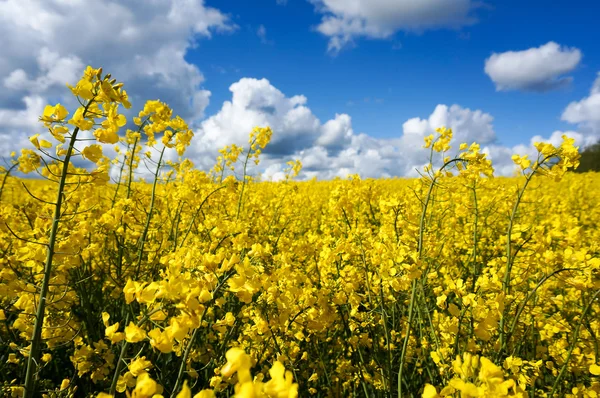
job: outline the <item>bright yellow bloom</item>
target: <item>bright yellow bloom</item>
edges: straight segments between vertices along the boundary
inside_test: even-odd
[[[144,340],[146,337],[146,332],[132,322],[130,322],[128,326],[125,329],[125,339],[127,342],[134,343]]]
[[[167,332],[163,332],[159,329],[153,329],[147,334],[150,339],[150,344],[161,352],[166,353],[172,352],[173,348],[172,340],[171,339]]]
[[[82,150],[82,153],[83,157],[95,163],[99,161],[103,154],[101,146],[97,144],[93,144],[86,147]]]
[[[191,391],[187,384],[187,380],[185,380],[182,387],[181,391],[176,395],[176,398],[192,398]]]
[[[424,388],[424,390],[422,394],[422,398],[439,398],[439,396],[435,387],[430,384],[426,384]]]
[[[84,131],[89,130],[93,127],[94,121],[87,118],[87,114],[85,118],[84,117],[84,109],[80,107],[81,108],[78,108],[73,116],[69,121],[69,123],[79,128],[79,129]]]

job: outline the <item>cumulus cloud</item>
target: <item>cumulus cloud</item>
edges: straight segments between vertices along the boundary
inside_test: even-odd
[[[471,11],[476,7],[476,2],[469,0],[424,0],[418,1],[404,0],[310,0],[315,6],[318,12],[323,14],[322,21],[315,29],[329,38],[328,51],[336,52],[353,43],[354,39],[362,37],[376,39],[384,39],[389,38],[399,31],[420,32],[433,29],[446,28],[456,29],[477,22]]]
[[[567,85],[572,81],[572,77],[564,75],[574,70],[581,61],[582,55],[580,49],[564,47],[554,42],[548,42],[542,46],[521,51],[511,51],[492,54],[485,62],[485,72],[495,84],[497,91],[522,90],[527,91],[546,91],[556,89]]]
[[[271,126],[275,133],[266,153],[281,156],[292,154],[296,148],[308,146],[315,140],[319,132],[320,122],[306,105],[307,98],[301,95],[287,97],[266,79],[243,78],[230,86],[232,97],[231,101],[225,101],[219,111],[202,122],[199,129],[195,140],[196,150],[201,153],[213,153],[217,149],[233,143],[240,145],[247,144],[249,132],[256,126]]]
[[[260,166],[251,168],[250,173],[256,175],[261,174],[263,179],[276,181],[284,179],[287,160],[299,159],[303,165],[300,179],[328,179],[356,174],[364,178],[377,178],[398,176],[415,177],[428,162],[429,150],[423,148],[424,138],[443,125],[454,130],[453,151],[457,150],[460,143],[479,143],[484,151],[492,159],[497,175],[513,175],[517,169],[511,158],[513,154],[536,156],[535,141],[545,141],[559,146],[563,133],[575,139],[576,145],[584,147],[595,142],[595,136],[581,131],[555,131],[547,136],[534,136],[527,142],[512,146],[499,145],[493,125],[494,119],[492,115],[479,109],[469,109],[456,104],[450,105],[438,104],[427,117],[418,117],[407,119],[394,137],[385,139],[374,137],[362,132],[356,132],[349,114],[336,114],[329,120],[321,121],[311,112],[308,99],[302,95],[287,95],[275,87],[266,79],[243,78],[230,86],[231,100],[225,101],[219,111],[202,122],[198,128],[189,154],[198,167],[206,170],[212,167],[219,149],[232,143],[246,147],[249,133],[254,126],[271,126],[273,133],[272,141],[264,152]],[[598,94],[598,79],[592,90],[592,95]]]
[[[308,99],[301,95],[288,96],[275,87],[266,79],[243,78],[230,86],[231,100],[225,101],[219,111],[202,122],[197,130],[191,153],[198,166],[207,170],[212,166],[220,148],[233,143],[247,147],[248,134],[254,126],[271,126],[273,133],[272,141],[264,152],[264,160],[252,173],[262,173],[264,179],[278,180],[283,178],[286,162],[292,159],[298,159],[304,164],[301,177],[325,179],[356,174],[366,177],[416,176],[416,168],[421,168],[428,160],[428,151],[422,148],[424,136],[434,133],[436,128],[444,125],[454,129],[456,142],[478,142],[483,145],[490,145],[496,142],[492,116],[480,110],[473,110],[456,105],[438,105],[427,118],[413,118],[406,121],[395,138],[381,139],[354,131],[351,115],[338,113],[332,118],[323,122],[314,115],[308,105]]]
[[[513,154],[528,155],[530,159],[536,159],[538,154],[534,144],[537,142],[547,142],[559,147],[563,140],[562,137],[564,135],[575,140],[575,145],[582,149],[597,142],[595,138],[579,132],[570,130],[565,131],[557,130],[546,136],[537,135],[532,137],[529,142],[520,144],[510,147],[493,144],[482,148],[483,152],[487,154],[492,161],[496,175],[509,176],[514,175],[518,170],[511,158]]]
[[[210,38],[214,32],[230,32],[237,28],[222,11],[204,5],[203,0],[181,0],[159,1],[131,0],[121,2],[74,0],[67,2],[60,0],[8,0],[0,2],[0,36],[5,38],[0,53],[0,139],[3,153],[18,148],[14,146],[23,138],[43,130],[37,120],[44,105],[50,102],[61,102],[75,107],[74,99],[65,87],[65,83],[75,83],[86,65],[99,66],[123,82],[134,104],[143,104],[144,100],[160,98],[174,108],[175,112],[191,122],[202,117],[211,93],[201,88],[204,78],[199,68],[184,59],[187,50],[193,46],[198,38]]]
[[[561,119],[570,123],[579,124],[580,130],[596,140],[600,139],[600,71],[597,77],[593,84],[589,95],[579,101],[575,101],[570,103],[563,112]]]

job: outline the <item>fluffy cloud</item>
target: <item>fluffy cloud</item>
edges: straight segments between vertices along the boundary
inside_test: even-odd
[[[537,142],[547,142],[559,147],[562,142],[562,135],[575,139],[575,145],[584,148],[595,143],[596,139],[588,135],[572,130],[564,131],[557,130],[547,137],[537,135],[531,138],[528,144],[519,144],[513,147],[509,147],[498,145],[490,145],[483,148],[483,152],[487,154],[492,161],[494,166],[496,175],[510,176],[514,174],[516,170],[515,166],[511,158],[513,154],[528,155],[530,159],[537,159],[537,151],[533,144]]]
[[[562,115],[562,120],[579,125],[581,130],[588,135],[596,139],[600,139],[600,71],[597,77],[591,88],[589,96],[586,97],[579,101],[572,102],[567,106]]]
[[[475,23],[475,18],[470,14],[476,3],[470,0],[423,0],[419,1],[407,0],[310,0],[319,12],[324,14],[321,23],[317,26],[317,30],[329,38],[328,50],[335,52],[352,43],[355,38],[363,37],[378,39],[388,38],[400,31],[420,32],[425,30],[443,28],[457,28]]]
[[[286,156],[291,154],[297,149],[311,145],[319,134],[320,122],[306,105],[307,98],[301,95],[287,97],[265,79],[244,78],[230,86],[232,97],[231,101],[224,102],[220,110],[202,122],[195,138],[195,151],[199,153],[214,154],[216,150],[230,144],[242,145],[247,144],[249,132],[256,126],[271,126],[275,133],[266,153],[275,156]],[[211,163],[215,157],[210,157]]]
[[[185,53],[195,42],[198,37],[211,37],[212,32],[228,32],[236,28],[225,15],[218,10],[204,5],[203,0],[180,0],[160,1],[130,0],[121,2],[74,0],[66,2],[62,0],[8,0],[0,2],[0,36],[7,38],[0,49],[0,139],[2,151],[14,150],[19,140],[41,130],[37,119],[45,104],[51,101],[75,105],[74,98],[66,95],[65,82],[77,82],[85,65],[101,66],[126,84],[126,89],[135,103],[140,104],[146,100],[159,98],[172,106],[178,114],[192,122],[202,116],[210,98],[210,92],[202,89],[203,75],[197,67],[184,59]]]
[[[558,130],[546,137],[539,135],[533,136],[528,144],[520,144],[513,147],[506,147],[492,144],[484,148],[484,151],[489,154],[499,175],[510,175],[514,170],[514,165],[510,159],[513,153],[524,155],[529,155],[531,159],[535,159],[537,153],[534,147],[534,142],[548,142],[557,147],[562,141],[562,136],[565,135],[575,140],[575,145],[582,149],[594,144],[600,140],[600,73],[599,73],[591,88],[589,96],[577,101],[570,103],[563,112],[561,119],[570,123],[578,125],[577,131],[572,130],[562,131]]]
[[[270,126],[274,131],[272,141],[264,152],[264,159],[261,166],[251,172],[263,174],[263,178],[277,180],[283,178],[287,160],[300,159],[303,164],[302,178],[317,177],[321,179],[344,177],[349,174],[357,174],[366,177],[416,176],[416,168],[421,168],[428,160],[428,151],[422,148],[424,136],[434,133],[436,128],[444,125],[454,129],[456,142],[478,142],[483,145],[492,145],[496,139],[492,123],[494,118],[489,114],[481,111],[464,108],[458,105],[438,105],[426,119],[416,118],[407,120],[396,138],[380,139],[354,131],[350,114],[336,114],[332,119],[322,122],[314,115],[308,106],[307,98],[301,95],[287,96],[265,79],[244,78],[231,85],[232,99],[224,103],[218,112],[201,123],[196,133],[191,155],[199,167],[207,169],[212,166],[220,148],[231,143],[247,146],[248,134],[254,126]]]
[[[564,75],[574,70],[581,60],[582,56],[580,49],[563,47],[553,41],[541,46],[521,51],[510,51],[502,53],[495,53],[485,61],[485,72],[495,84],[498,91],[518,90],[533,91],[547,91],[561,87],[570,83],[572,78]]]
[[[212,166],[220,148],[233,143],[247,147],[248,134],[253,127],[269,125],[273,130],[272,141],[266,149],[261,164],[251,169],[251,174],[261,174],[265,180],[282,180],[285,176],[286,161],[298,159],[304,164],[300,178],[309,179],[315,177],[319,179],[343,178],[351,174],[376,178],[398,176],[414,177],[428,161],[429,150],[422,148],[424,137],[435,132],[436,127],[446,126],[454,130],[454,151],[461,142],[471,143],[477,141],[492,160],[497,175],[513,175],[517,169],[511,158],[513,154],[536,156],[535,141],[545,141],[559,146],[563,133],[575,139],[576,146],[584,147],[594,143],[597,137],[584,131],[554,131],[546,137],[540,136],[532,137],[530,141],[510,147],[499,144],[493,127],[493,116],[481,110],[464,108],[459,105],[437,105],[426,118],[415,117],[407,120],[394,138],[382,139],[354,131],[351,115],[339,114],[322,123],[309,108],[307,98],[301,95],[287,96],[265,79],[244,78],[231,85],[232,99],[224,103],[218,112],[204,121],[196,132],[196,136],[190,154],[199,167],[208,169]],[[564,118],[575,123],[587,123],[593,121],[596,113],[589,117],[587,107],[593,103],[588,97],[567,107]],[[599,93],[600,76],[592,88],[590,98]],[[586,108],[578,114],[572,110]]]

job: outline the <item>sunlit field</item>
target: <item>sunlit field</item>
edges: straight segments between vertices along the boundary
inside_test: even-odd
[[[261,181],[250,172],[274,133],[265,125],[250,131],[248,145],[224,147],[210,172],[198,171],[184,154],[194,137],[188,126],[163,103],[130,104],[123,86],[99,70],[89,68],[71,92],[81,100],[81,107],[68,110],[59,104],[48,105],[40,117],[50,133],[31,137],[31,145],[15,155],[0,177],[0,396],[57,397],[313,397],[597,397],[600,393],[600,174],[573,174],[579,156],[572,140],[564,136],[562,146],[537,143],[538,159],[514,156],[520,174],[512,178],[494,177],[493,166],[476,143],[452,142],[453,131],[442,126],[423,143],[432,155],[417,179],[362,179],[356,176],[328,181],[296,181],[302,165],[291,159],[283,181]],[[142,109],[128,130],[122,108]],[[134,178],[144,168],[144,181]],[[171,152],[180,160],[165,160]]]

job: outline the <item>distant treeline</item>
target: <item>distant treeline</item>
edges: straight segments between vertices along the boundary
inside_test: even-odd
[[[574,171],[579,172],[596,171],[600,171],[600,142],[593,145],[588,147],[581,151],[580,166]]]

